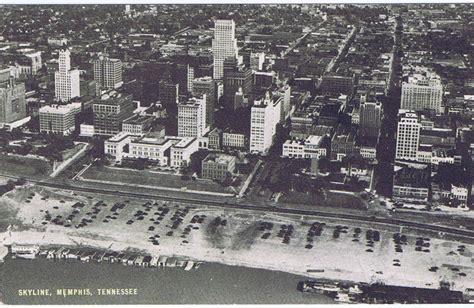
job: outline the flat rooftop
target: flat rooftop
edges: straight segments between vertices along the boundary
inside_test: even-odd
[[[71,104],[63,105],[54,105],[41,107],[39,110],[40,113],[59,114],[65,114],[69,113],[74,110],[79,109],[81,109],[82,104],[80,103],[69,103]]]
[[[235,159],[235,157],[231,155],[223,154],[210,154],[202,161],[205,162],[212,162],[220,164],[227,164],[233,160]]]
[[[153,120],[153,117],[151,116],[145,116],[135,115],[131,117],[124,120],[123,124],[140,125],[145,124]]]

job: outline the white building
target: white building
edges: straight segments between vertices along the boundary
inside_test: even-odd
[[[128,154],[124,152],[125,147],[131,143],[132,139],[134,136],[128,133],[122,132],[121,132],[106,140],[104,143],[104,153],[112,156],[118,161],[122,160]]]
[[[235,37],[235,24],[233,20],[216,20],[214,30],[214,38],[212,42],[213,55],[214,65],[214,71],[213,75],[214,79],[222,79],[224,70],[223,63],[226,58],[231,57],[238,58],[237,40]]]
[[[265,53],[261,52],[256,53],[252,52],[251,51],[250,58],[250,68],[254,71],[260,71],[263,69],[263,65],[265,58]]]
[[[98,57],[100,58],[94,60],[93,64],[94,78],[98,86],[103,89],[112,89],[120,87],[123,84],[122,79],[122,63],[120,59],[114,59],[102,56]]]
[[[318,158],[326,155],[326,149],[321,147],[322,139],[323,141],[324,136],[309,135],[305,140],[287,140],[282,146],[282,154],[284,157],[297,158]]]
[[[81,111],[81,103],[72,103],[65,105],[58,105],[46,106],[39,108],[40,132],[52,133],[56,133],[64,135],[68,135],[75,130],[75,118],[77,114]]]
[[[281,107],[280,104],[282,100],[278,98],[272,99],[271,100],[268,95],[265,99],[258,100],[254,102],[254,106],[251,107],[250,144],[250,152],[252,153],[267,154],[273,143],[274,138],[276,134],[276,127],[280,120]]]
[[[187,101],[178,104],[178,136],[183,137],[200,137],[207,133],[208,129],[206,125],[206,95],[204,94],[202,98],[192,98]]]
[[[418,158],[418,151],[420,135],[421,126],[418,115],[411,111],[404,110],[400,110],[399,114],[399,118],[397,131],[396,150],[396,160],[409,160],[416,161]]]
[[[70,63],[70,52],[67,48],[66,50],[61,50],[59,54],[59,70],[55,72],[55,96],[57,100],[62,102],[66,102],[75,97],[80,96],[80,87],[79,70],[71,70]]]
[[[402,82],[401,108],[410,110],[421,111],[425,109],[430,109],[439,113],[443,112],[442,100],[443,98],[443,88],[441,82],[440,77],[434,73],[426,70],[422,72],[416,72],[409,76],[408,82]]]
[[[183,167],[187,166],[190,162],[191,158],[191,154],[199,150],[199,142],[197,138],[188,137],[184,137],[177,143],[173,145],[170,150],[170,166],[176,168]]]
[[[246,138],[245,134],[241,133],[234,132],[228,131],[226,131],[222,133],[222,146],[225,147],[233,148],[244,149],[247,147]]]
[[[42,62],[41,51],[35,51],[34,49],[28,48],[23,48],[16,51],[22,54],[26,57],[31,61],[31,67],[30,65],[31,72],[29,72],[33,75],[37,74],[37,73],[42,67]]]
[[[148,159],[155,162],[158,166],[170,166],[178,168],[189,165],[191,155],[199,149],[199,142],[197,138],[172,136],[158,137],[139,136],[125,132],[121,132],[105,141],[104,146],[104,150],[105,154],[112,155],[118,162],[124,158],[131,158],[136,159],[141,158]]]

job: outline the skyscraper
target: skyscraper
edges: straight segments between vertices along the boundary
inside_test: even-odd
[[[13,77],[10,76],[10,68],[0,70],[0,123],[11,123],[17,121],[21,119],[26,118],[26,108],[25,91],[25,87],[24,83],[16,83]]]
[[[250,152],[254,153],[267,154],[273,143],[274,138],[276,134],[276,127],[280,120],[280,113],[281,109],[280,104],[283,100],[279,99],[273,99],[268,96],[263,99],[255,101],[251,109],[250,140]]]
[[[113,89],[119,87],[122,83],[122,62],[118,59],[114,59],[102,56],[97,59],[95,59],[93,63],[94,79],[99,87],[102,89]]]
[[[414,111],[400,110],[399,114],[399,118],[397,131],[396,150],[396,159],[409,160],[417,161],[417,156],[419,144],[421,126],[418,115]]]
[[[70,51],[67,49],[59,51],[59,70],[55,72],[55,95],[56,99],[62,102],[66,102],[75,97],[80,96],[80,87],[79,70],[71,70],[70,61]]]
[[[361,97],[360,108],[359,128],[359,132],[361,136],[370,137],[378,137],[380,132],[382,115],[382,107],[380,102],[375,100],[367,101],[367,96],[365,95]]]
[[[207,131],[206,120],[206,99],[205,95],[201,98],[192,98],[187,101],[178,104],[178,137],[200,137],[204,135]]]
[[[216,84],[212,77],[208,76],[194,79],[192,85],[192,94],[195,96],[202,96],[204,93],[206,96],[206,124],[211,127],[215,126],[214,125],[214,111],[216,107],[216,95],[217,97],[216,88]]]
[[[408,77],[408,82],[402,82],[401,107],[403,109],[421,111],[425,109],[435,110],[438,114],[443,112],[442,102],[443,96],[443,88],[441,82],[440,77],[434,73],[424,70],[419,69]]]
[[[214,63],[214,79],[223,79],[223,63],[226,58],[232,57],[237,59],[238,57],[237,41],[235,38],[235,24],[233,20],[216,20],[215,23],[214,34],[214,38],[212,42],[213,55]]]

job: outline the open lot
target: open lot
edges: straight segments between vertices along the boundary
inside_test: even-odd
[[[17,218],[21,220],[22,229],[15,227],[11,235],[4,238],[6,242],[92,246],[120,251],[130,249],[147,252],[153,255],[177,255],[204,261],[280,270],[315,277],[366,282],[380,281],[395,284],[438,288],[440,281],[450,282],[453,289],[460,290],[474,287],[474,270],[472,261],[474,250],[473,242],[453,242],[436,234],[420,234],[413,230],[404,230],[379,224],[368,226],[362,223],[334,219],[314,220],[314,218],[247,211],[198,207],[193,205],[152,200],[123,199],[116,197],[78,194],[68,191],[57,191],[34,187],[23,187],[3,198],[7,206],[18,210]],[[308,273],[307,270],[319,270],[319,273]]]
[[[45,160],[37,159],[28,157],[24,157],[16,155],[12,155],[0,154],[0,173],[5,175],[16,176],[22,175],[22,176],[35,178],[36,179],[41,179],[45,178],[52,172],[52,168],[50,164]]]
[[[291,204],[299,203],[318,206],[338,207],[358,209],[363,209],[367,208],[366,203],[358,197],[348,194],[334,192],[328,191],[326,194],[326,199],[322,196],[311,194],[307,194],[299,192],[294,191],[283,195],[279,200],[280,203],[293,203]]]
[[[205,191],[221,193],[234,193],[234,191],[224,187],[218,183],[208,180],[199,179],[193,180],[182,180],[181,176],[172,174],[153,172],[145,170],[137,170],[123,169],[104,167],[97,167],[91,166],[82,176],[81,178],[93,180],[113,182],[119,182],[124,184],[143,185],[163,187],[187,190]]]

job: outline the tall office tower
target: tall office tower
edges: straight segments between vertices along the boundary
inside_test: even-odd
[[[59,70],[55,72],[55,96],[57,100],[62,102],[66,102],[75,97],[80,96],[80,87],[79,70],[71,70],[70,63],[70,51],[67,49],[59,51]]]
[[[242,65],[238,65],[237,60],[233,58],[229,58],[224,61],[224,94],[226,101],[225,106],[232,110],[236,110],[237,108],[234,103],[235,94],[240,91],[243,96],[248,97],[251,93],[253,89],[253,73],[251,69]]]
[[[206,118],[206,94],[201,98],[192,98],[184,102],[178,104],[178,136],[183,137],[200,137],[207,133]]]
[[[24,83],[16,83],[14,79],[10,74],[10,68],[0,69],[0,123],[5,124],[14,122],[27,117],[26,110],[25,87]]]
[[[177,111],[177,105],[179,97],[179,84],[174,82],[166,81],[160,81],[158,87],[158,96],[161,103],[166,109],[168,113],[176,115]]]
[[[124,95],[118,94],[118,96],[99,99],[93,103],[93,117],[95,134],[100,135],[114,135],[121,131],[123,121],[133,115],[133,95]]]
[[[443,113],[442,98],[443,100],[443,89],[440,78],[439,76],[432,72],[425,70],[420,74],[420,69],[408,77],[408,82],[402,82],[401,107],[403,109],[421,111],[425,109],[435,110],[438,113]]]
[[[122,64],[121,60],[109,58],[102,56],[97,59],[95,59],[93,63],[94,79],[99,87],[102,89],[111,89],[118,88],[122,83]]]
[[[381,127],[382,113],[382,106],[380,102],[375,100],[375,98],[368,101],[366,94],[361,97],[360,105],[359,126],[359,135],[367,137],[378,137],[380,132]]]
[[[214,73],[213,75],[214,79],[223,79],[223,64],[225,59],[229,57],[238,58],[237,41],[235,37],[235,24],[233,20],[216,20],[215,23],[214,34],[214,38],[212,42],[213,55],[214,63]]]
[[[419,144],[421,126],[418,115],[414,111],[400,110],[399,115],[398,126],[397,130],[396,153],[396,159],[407,160],[417,160],[417,156]]]
[[[276,127],[280,120],[281,105],[282,100],[277,98],[273,99],[268,96],[265,99],[257,100],[251,108],[250,138],[250,152],[252,153],[267,154],[273,143],[276,133]]]
[[[214,125],[214,116],[216,105],[217,90],[215,81],[209,76],[203,77],[194,79],[192,85],[192,94],[195,96],[202,96],[204,93],[206,96],[206,125],[212,128]]]

